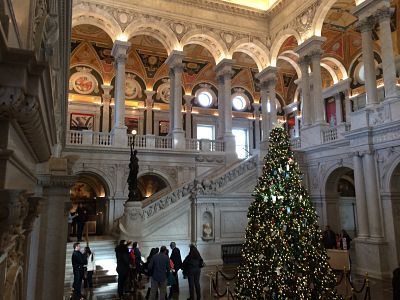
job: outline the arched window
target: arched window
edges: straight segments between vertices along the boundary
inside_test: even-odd
[[[197,95],[197,99],[199,104],[204,107],[210,107],[212,105],[213,101],[213,99],[211,93],[207,91],[202,91]]]

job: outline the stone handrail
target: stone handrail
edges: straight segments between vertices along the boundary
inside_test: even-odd
[[[100,147],[107,146],[112,146],[113,142],[111,133],[95,132],[88,130],[78,131],[80,130],[69,130],[67,131],[66,140],[66,144],[69,145],[85,145],[102,146]]]
[[[195,179],[181,186],[164,196],[154,201],[147,202],[147,206],[142,201],[142,218],[147,219],[157,214],[158,212],[179,201],[200,195],[205,195],[214,194],[222,188],[240,176],[256,168],[258,161],[258,156],[252,156],[229,169],[224,172],[223,174],[210,179],[205,177],[201,182]]]

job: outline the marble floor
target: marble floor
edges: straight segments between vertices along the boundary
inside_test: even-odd
[[[371,294],[371,300],[390,300],[393,298],[392,293],[391,280],[380,280],[370,279],[369,283]],[[87,299],[96,300],[114,300],[118,299],[116,283],[110,283],[96,286],[92,294],[88,295]],[[209,274],[216,271],[216,267],[205,267],[202,272],[201,279],[202,299],[217,299],[213,290],[210,294],[210,285]],[[135,293],[127,294],[124,299],[129,300],[139,300],[144,299],[149,285],[147,280],[145,277],[141,283],[139,288]],[[189,292],[187,280],[184,280],[180,271],[180,294],[173,297],[176,300],[186,300],[189,296]],[[341,285],[338,286],[338,291],[342,296],[346,296],[346,299],[350,299],[351,291],[351,287],[343,281]],[[363,283],[363,278],[359,276],[353,276],[354,286],[356,290],[361,288]],[[223,278],[219,277],[219,293],[223,293],[226,289],[227,285]],[[225,274],[230,275],[234,274],[235,268],[229,266],[222,269]],[[370,299],[365,297],[365,292],[356,295],[356,299]],[[70,289],[65,289],[65,299],[69,299],[69,295]],[[225,297],[221,297],[221,299],[228,299],[226,296]]]

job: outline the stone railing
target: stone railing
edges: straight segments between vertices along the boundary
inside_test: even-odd
[[[81,145],[106,147],[110,147],[114,145],[113,136],[111,133],[96,132],[83,130],[83,131],[71,130],[67,131],[66,142],[67,145]],[[169,149],[173,150],[173,142],[172,137],[166,136],[144,135],[137,135],[127,134],[127,147],[134,143],[135,148],[144,149]],[[224,142],[222,141],[202,139],[201,140],[195,139],[186,139],[186,146],[184,151],[209,152],[224,152]]]
[[[81,131],[69,130],[68,132],[67,130],[66,143],[68,145],[87,145],[100,146],[105,147],[112,146],[113,142],[112,140],[112,136],[110,133],[106,133],[89,131]]]
[[[295,137],[290,139],[290,144],[292,149],[300,149],[301,147],[301,138],[299,137]]]
[[[338,138],[338,132],[336,127],[332,128],[329,128],[325,129],[321,132],[322,136],[322,142],[325,143],[337,140]]]
[[[143,219],[147,219],[155,215],[172,204],[199,195],[210,195],[215,194],[224,187],[241,176],[246,174],[250,171],[256,169],[258,161],[258,156],[253,156],[233,166],[220,175],[213,178],[203,178],[202,181],[195,179],[179,187],[166,195],[159,198],[151,196],[151,197],[142,202],[143,207],[142,216]]]

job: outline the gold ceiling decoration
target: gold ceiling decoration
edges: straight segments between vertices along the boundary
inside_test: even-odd
[[[275,3],[279,1],[280,0],[223,0],[221,1],[237,4],[243,6],[251,7],[252,8],[266,11],[270,9]]]

